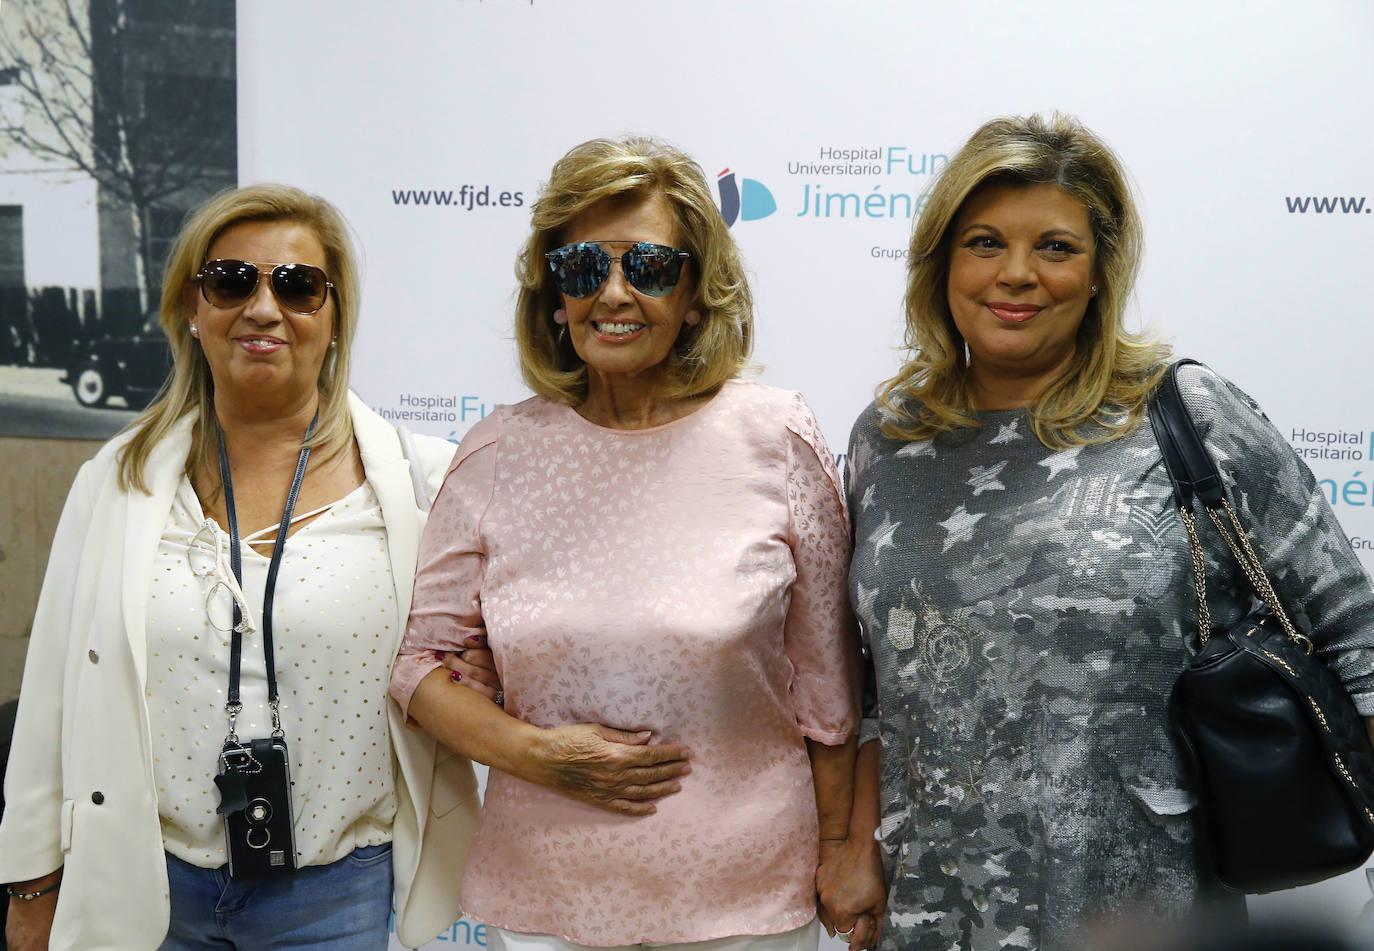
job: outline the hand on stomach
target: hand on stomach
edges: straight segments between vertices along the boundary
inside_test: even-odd
[[[680,778],[690,773],[691,751],[681,744],[650,744],[651,731],[628,732],[594,724],[578,724],[544,729],[540,735],[538,758],[540,764],[539,782],[574,799],[623,815],[650,815],[656,811],[655,801],[681,790]]]

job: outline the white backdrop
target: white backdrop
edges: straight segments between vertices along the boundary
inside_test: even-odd
[[[511,338],[514,258],[528,227],[528,208],[556,157],[592,136],[633,132],[662,136],[696,155],[712,182],[727,167],[744,193],[744,210],[733,228],[747,258],[758,302],[758,357],[765,381],[806,393],[836,452],[879,381],[897,368],[904,269],[900,257],[912,225],[907,213],[940,165],[982,121],[1000,114],[1060,110],[1075,114],[1118,149],[1134,176],[1147,223],[1147,252],[1134,314],[1248,389],[1307,456],[1368,563],[1374,560],[1374,412],[1364,404],[1374,311],[1366,288],[1374,223],[1374,145],[1366,115],[1374,94],[1374,7],[1364,2],[1157,2],[1146,5],[1067,0],[1054,4],[802,3],[791,0],[641,4],[618,0],[349,3],[298,0],[291,5],[239,3],[239,166],[242,181],[278,180],[301,185],[335,201],[358,231],[365,256],[365,294],[354,386],[371,405],[419,430],[458,439],[492,405],[523,399]],[[1251,904],[1263,915],[1294,909],[1350,920],[1370,894],[1361,874]],[[462,921],[435,943],[485,945],[485,932]]]

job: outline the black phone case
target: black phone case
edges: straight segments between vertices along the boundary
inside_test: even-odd
[[[284,738],[251,739],[246,745],[261,767],[261,771],[247,775],[247,808],[224,816],[230,878],[237,880],[259,879],[293,872],[296,866],[291,803],[291,784],[288,752]],[[225,755],[222,751],[219,762],[221,774],[226,770]]]

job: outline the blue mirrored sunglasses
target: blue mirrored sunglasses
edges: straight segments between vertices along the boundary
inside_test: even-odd
[[[594,242],[579,242],[554,249],[545,255],[556,284],[561,292],[570,298],[585,298],[595,293],[610,276],[611,255],[601,244]],[[656,298],[668,295],[677,285],[685,262],[691,259],[690,252],[647,242],[633,243],[620,257],[622,273],[630,285],[641,294]]]

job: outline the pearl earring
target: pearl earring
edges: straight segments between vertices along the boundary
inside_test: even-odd
[[[553,312],[553,320],[555,324],[562,325],[566,325],[568,321],[566,310],[561,307]]]
[[[193,337],[198,336],[198,331],[197,326],[193,321],[189,325],[189,332]]]
[[[701,314],[695,310],[689,310],[684,318],[684,323],[689,327],[697,325],[701,319]]]

